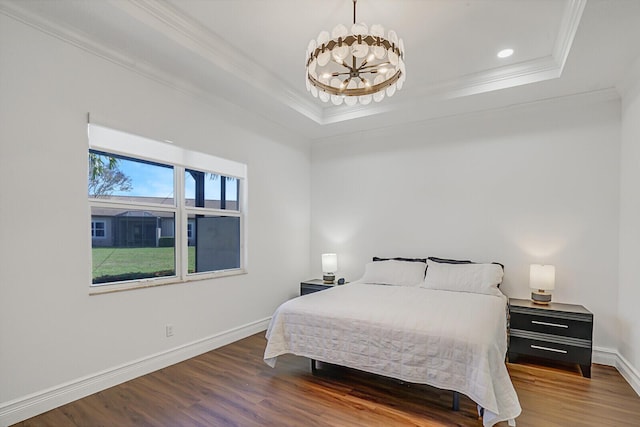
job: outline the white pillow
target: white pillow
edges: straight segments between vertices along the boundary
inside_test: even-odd
[[[370,262],[366,264],[364,276],[359,280],[360,282],[377,284],[381,284],[401,286],[418,286],[423,283],[426,265],[426,263],[420,262],[414,262],[390,260]]]
[[[498,285],[502,282],[504,272],[501,266],[497,264],[451,264],[434,262],[428,259],[426,275],[422,287],[430,289],[436,289],[463,292],[467,292],[494,295],[501,295]]]

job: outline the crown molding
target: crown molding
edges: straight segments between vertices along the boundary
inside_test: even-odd
[[[33,28],[43,33],[116,65],[124,68],[150,80],[168,87],[179,92],[192,96],[205,102],[214,105],[222,99],[219,95],[205,92],[191,82],[169,73],[140,59],[134,59],[98,42],[93,38],[77,31],[73,31],[64,26],[35,14],[29,10],[20,7],[14,2],[0,2],[0,13],[8,17]],[[226,99],[227,102],[232,102]]]
[[[415,104],[414,98],[448,99],[468,96],[528,84],[560,77],[577,31],[587,0],[568,0],[562,19],[554,47],[549,56],[537,58],[532,60],[468,75],[431,85],[415,92],[403,102],[394,103],[390,108],[381,108],[376,105],[350,107],[349,110],[326,107],[323,112],[323,124],[335,123],[385,112],[403,107],[410,103]]]
[[[308,98],[301,96],[274,74],[229,44],[226,40],[209,30],[198,22],[184,14],[163,0],[132,0],[128,2],[110,1],[113,5],[148,26],[158,31],[175,42],[235,77],[263,92],[301,114],[319,123],[322,121],[322,108]]]
[[[455,80],[451,80],[440,85],[430,89],[437,93],[441,93],[443,97],[447,99],[467,96],[533,83],[550,79],[560,77],[562,71],[559,65],[551,55],[546,57],[540,58],[475,74],[465,76]]]
[[[560,77],[576,33],[587,0],[568,0],[553,50],[549,56],[464,76],[415,90],[407,97],[406,91],[392,101],[348,108],[325,105],[305,92],[298,91],[265,68],[233,47],[224,39],[181,12],[164,0],[131,0],[127,2],[109,0],[109,4],[163,35],[242,82],[260,91],[264,96],[274,100],[321,125],[337,123],[398,110],[410,106],[417,106],[440,99],[448,99],[468,96]],[[151,79],[190,94],[202,97],[221,97],[221,94],[158,68],[137,58],[132,58],[114,50],[90,37],[41,17],[13,3],[1,2],[0,7],[1,12],[59,39]],[[225,98],[229,102],[236,104],[237,100]]]
[[[454,120],[463,120],[469,118],[485,117],[487,114],[498,115],[505,112],[524,111],[530,109],[549,108],[557,106],[568,109],[583,106],[621,100],[620,95],[616,89],[612,87],[603,89],[571,94],[542,98],[534,100],[518,102],[511,102],[501,105],[483,109],[458,110],[454,112],[444,111],[415,120],[404,121],[401,125],[397,123],[369,127],[365,130],[350,130],[312,139],[312,144],[321,144],[327,142],[337,141],[341,143],[357,134],[361,138],[367,138],[387,132],[390,137],[397,132],[398,126],[408,129],[425,126],[426,124]]]
[[[241,77],[269,94],[283,104],[318,123],[322,122],[322,109],[309,99],[301,97],[289,88],[262,73],[239,73],[241,69],[263,70],[257,63],[247,64],[246,60],[238,59],[239,55],[222,39],[210,33],[206,36],[197,34],[203,31],[201,27],[176,13],[171,13],[164,2],[154,2],[143,0],[131,2],[113,1],[109,2],[124,12],[154,28],[186,47],[200,46],[191,50],[210,61],[223,70]],[[172,73],[167,72],[139,58],[132,58],[96,40],[89,35],[71,29],[22,7],[16,2],[0,2],[0,13],[68,44],[176,90],[203,99],[222,98],[236,105],[236,102]],[[224,53],[231,48],[232,54]],[[191,32],[185,30],[193,27]]]
[[[42,17],[26,9],[20,7],[14,2],[0,2],[0,13],[18,21],[54,38],[74,46],[82,50],[162,84],[167,85],[184,92],[192,92],[197,89],[194,85],[147,63],[139,59],[133,59],[96,41],[86,34],[71,30],[64,26]]]
[[[560,77],[562,69],[552,57],[547,57],[483,72],[469,75],[432,85],[420,90],[414,91],[410,96],[404,97],[396,95],[395,102],[384,102],[366,106],[357,105],[352,107],[336,109],[326,108],[323,115],[323,124],[336,123],[383,113],[409,107],[417,107],[431,103],[435,100],[444,100],[465,97],[478,94]]]
[[[569,0],[566,7],[553,51],[553,57],[562,72],[567,59],[585,8],[588,0]]]

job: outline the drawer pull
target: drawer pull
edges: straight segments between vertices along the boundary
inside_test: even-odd
[[[530,322],[533,324],[548,326],[563,328],[569,328],[569,325],[551,323],[533,320]]]
[[[536,349],[554,352],[566,354],[568,352],[564,350],[563,350],[545,347],[534,345],[530,345],[531,348]]]

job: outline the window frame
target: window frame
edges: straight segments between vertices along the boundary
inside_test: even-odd
[[[247,165],[242,163],[186,149],[167,142],[162,142],[92,123],[88,123],[88,154],[90,149],[129,158],[172,166],[174,171],[174,203],[165,205],[140,202],[116,201],[88,196],[89,213],[90,222],[92,207],[134,209],[173,212],[175,220],[175,244],[174,248],[175,262],[175,275],[156,278],[149,278],[98,284],[92,284],[92,265],[89,270],[90,295],[210,279],[248,273],[247,226],[248,198]],[[231,216],[240,218],[240,268],[194,273],[188,273],[188,238],[187,227],[189,214],[206,215]],[[194,169],[237,179],[239,197],[236,210],[185,206],[185,169]],[[90,232],[89,249],[92,249]]]
[[[93,220],[92,218],[91,223],[91,235],[92,239],[106,239],[106,221],[104,220]],[[98,237],[97,232],[98,230],[102,231],[103,235]],[[97,226],[98,222],[102,224],[102,228],[100,230]]]

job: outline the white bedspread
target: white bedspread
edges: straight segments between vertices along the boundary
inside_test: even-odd
[[[399,379],[463,393],[485,409],[483,424],[489,427],[500,421],[514,419],[520,414],[521,409],[504,361],[507,348],[506,323],[506,297],[426,289],[417,287],[374,285],[356,282],[296,298],[283,303],[274,314],[266,334],[268,342],[264,354],[264,361],[274,368],[277,356],[289,353]]]

